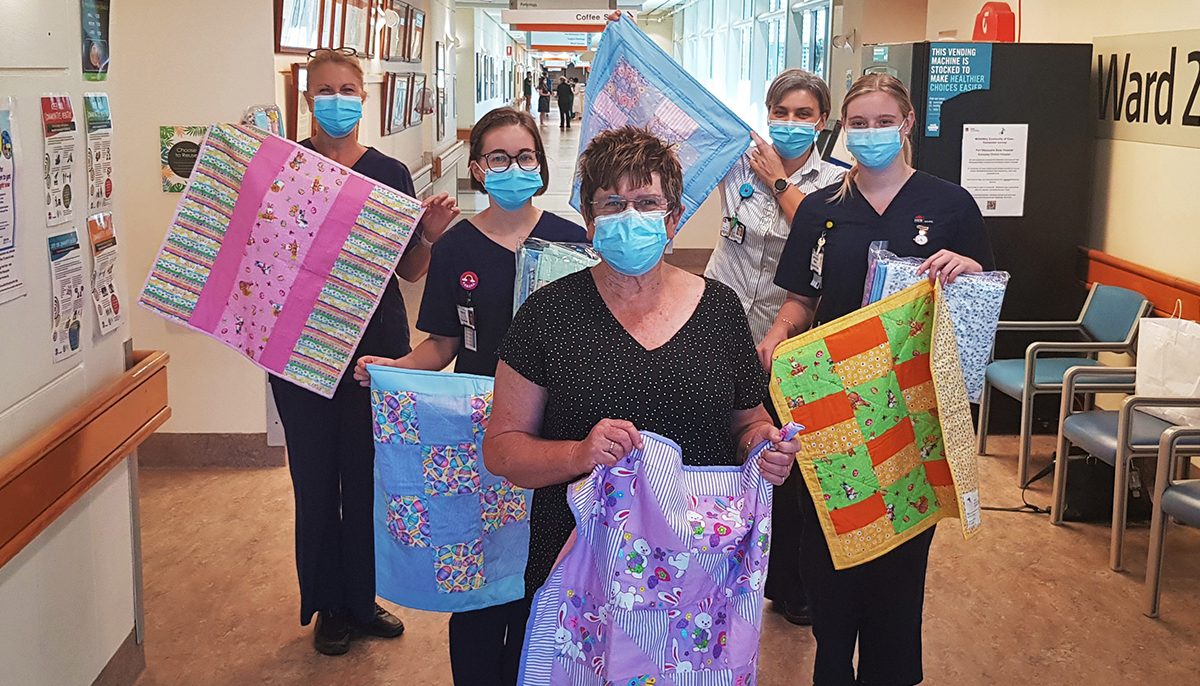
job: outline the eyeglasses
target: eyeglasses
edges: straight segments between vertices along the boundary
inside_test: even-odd
[[[314,58],[324,53],[336,53],[351,57],[355,57],[359,55],[358,51],[356,49],[349,47],[342,47],[338,48],[319,48],[308,51],[307,55],[310,58]]]
[[[663,196],[646,196],[634,199],[628,199],[618,196],[610,196],[606,199],[599,201],[589,201],[597,215],[611,215],[621,213],[631,206],[637,211],[643,213],[668,210],[672,204]]]
[[[514,161],[520,169],[527,171],[537,171],[540,167],[540,157],[536,151],[526,149],[520,151],[515,155],[511,155],[504,151],[498,150],[487,153],[483,156],[484,162],[489,170],[496,172],[506,171]]]

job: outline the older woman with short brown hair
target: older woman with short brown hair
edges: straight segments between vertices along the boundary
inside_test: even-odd
[[[682,169],[673,148],[645,130],[627,127],[596,135],[578,161],[583,212],[589,235],[603,260],[598,266],[560,279],[535,292],[517,314],[499,351],[493,410],[483,448],[487,469],[534,491],[525,593],[530,596],[543,584],[575,524],[566,500],[566,484],[600,465],[612,465],[642,445],[639,430],[651,431],[678,442],[687,466],[736,465],[745,460],[751,446],[770,439],[777,447],[763,454],[762,470],[776,485],[786,478],[798,444],[784,441],[762,406],[767,378],[757,360],[746,317],[736,295],[728,287],[667,264],[661,259],[667,241],[675,236],[681,214]]]

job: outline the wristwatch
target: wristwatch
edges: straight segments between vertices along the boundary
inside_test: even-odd
[[[787,179],[783,178],[777,178],[773,183],[773,188],[775,195],[781,194],[787,190],[790,185]]]

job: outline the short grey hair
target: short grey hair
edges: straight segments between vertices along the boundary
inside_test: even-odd
[[[766,96],[766,105],[769,110],[777,105],[791,92],[795,90],[804,90],[810,93],[817,100],[821,115],[826,116],[831,112],[831,97],[829,88],[825,81],[816,75],[798,68],[789,68],[780,73],[773,81],[769,87]]]

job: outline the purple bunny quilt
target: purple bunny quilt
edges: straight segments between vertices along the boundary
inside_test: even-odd
[[[671,440],[643,431],[644,446],[609,468],[600,468],[568,489],[568,499],[577,523],[573,542],[533,601],[518,684],[527,686],[568,685],[746,686],[755,683],[764,586],[770,540],[772,488],[761,476],[757,458],[765,443],[740,467],[690,467],[682,465],[680,448]]]

